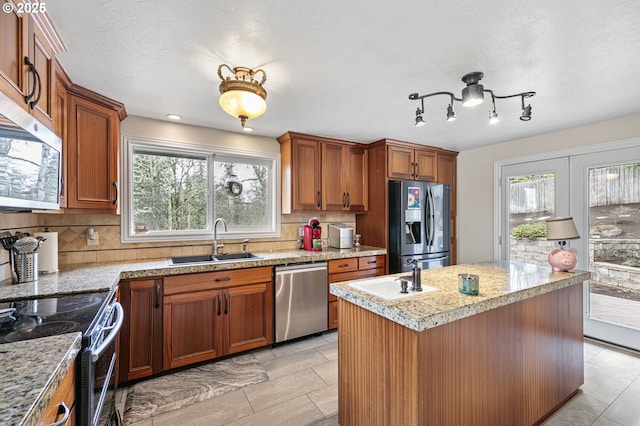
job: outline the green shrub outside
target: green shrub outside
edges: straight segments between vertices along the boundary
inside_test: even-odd
[[[518,240],[525,239],[534,240],[546,237],[546,222],[536,222],[532,223],[528,223],[519,225],[512,229],[512,236]]]

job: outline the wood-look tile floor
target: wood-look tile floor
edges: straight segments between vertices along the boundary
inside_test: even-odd
[[[337,333],[332,332],[253,352],[269,375],[269,381],[254,385],[137,423],[136,426],[257,425],[338,425],[338,398]],[[585,383],[576,396],[544,423],[545,426],[583,425],[606,426],[640,426],[640,356],[585,341]],[[120,389],[118,396],[119,409],[122,414],[127,389]]]

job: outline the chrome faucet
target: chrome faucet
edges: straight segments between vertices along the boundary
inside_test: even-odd
[[[411,290],[417,292],[422,291],[421,282],[421,270],[418,259],[412,259],[407,262],[407,266],[412,266],[412,285]]]
[[[219,250],[224,248],[224,244],[222,239],[221,239],[219,244],[218,245],[217,236],[217,226],[221,221],[224,226],[224,230],[226,233],[227,229],[227,225],[226,222],[222,217],[215,219],[214,226],[213,225],[214,230],[213,239],[213,255],[217,255],[222,253],[219,253]]]

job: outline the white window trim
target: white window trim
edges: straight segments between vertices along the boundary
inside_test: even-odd
[[[132,168],[134,147],[147,147],[152,151],[183,153],[188,152],[201,155],[240,158],[253,158],[270,164],[269,209],[271,213],[271,222],[268,230],[253,232],[248,229],[225,232],[219,226],[218,233],[219,237],[226,238],[277,238],[281,236],[280,193],[277,189],[280,187],[280,155],[269,152],[248,151],[194,143],[127,135],[123,135],[122,139],[121,160],[121,174],[120,179],[122,183],[121,216],[121,243],[128,243],[190,241],[212,240],[213,228],[214,219],[212,209],[208,210],[206,230],[162,232],[158,233],[134,234],[133,229],[133,219],[131,209],[133,195],[132,186],[133,172]],[[213,198],[212,190],[214,176],[210,174],[208,180],[208,204]],[[211,169],[214,164],[208,164]]]

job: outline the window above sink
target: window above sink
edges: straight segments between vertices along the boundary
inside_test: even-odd
[[[219,238],[280,237],[280,217],[277,199],[278,171],[278,154],[263,152],[245,152],[182,142],[124,136],[122,217],[121,236],[122,242],[207,240],[213,239],[213,218],[223,217],[228,225],[228,231],[219,233]]]

